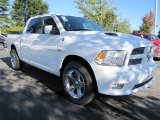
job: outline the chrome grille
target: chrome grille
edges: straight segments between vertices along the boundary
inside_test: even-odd
[[[136,48],[132,50],[130,58],[128,64],[129,66],[132,65],[145,64],[149,63],[147,62],[149,61],[153,58],[152,51],[153,47],[138,47],[140,48]]]
[[[139,47],[141,48],[137,48],[133,49],[132,53],[130,54],[132,55],[143,54],[145,49],[145,47]]]
[[[142,60],[143,59],[130,59],[129,62],[128,66],[129,65],[134,65],[141,64]]]

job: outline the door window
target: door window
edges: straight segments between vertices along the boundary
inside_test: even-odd
[[[43,25],[43,33],[45,33],[44,30],[45,26],[51,25],[53,30],[55,31],[59,31],[57,26],[54,20],[51,16],[45,16],[47,17],[43,17],[43,22],[44,20]]]
[[[33,33],[38,34],[42,33],[42,19],[40,18],[33,18],[35,19],[31,19],[29,23],[27,28],[26,33]]]

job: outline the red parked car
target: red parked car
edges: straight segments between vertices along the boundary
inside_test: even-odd
[[[142,36],[148,34],[145,32],[136,32],[132,34],[138,36],[140,37],[144,37]]]
[[[154,58],[158,58],[159,60],[160,56],[160,38],[157,36],[156,35],[148,34],[144,32],[138,32],[133,34],[140,37],[142,37],[149,40],[153,43],[154,43],[155,47],[155,51],[154,49],[155,55],[154,53]]]
[[[155,49],[155,53],[154,57],[156,58],[160,58],[160,38],[158,36],[154,35],[145,34],[147,35],[143,35],[143,37],[149,40],[153,43],[154,43],[155,47],[156,45]]]

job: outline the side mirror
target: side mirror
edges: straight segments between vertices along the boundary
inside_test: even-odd
[[[60,34],[58,30],[57,31],[56,27],[54,27],[51,25],[47,25],[46,27],[45,25],[44,32],[46,34],[50,34],[59,35]]]
[[[44,27],[44,33],[46,34],[50,34],[52,30],[53,25],[52,27],[52,25],[48,25]]]

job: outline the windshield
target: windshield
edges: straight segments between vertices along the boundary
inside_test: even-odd
[[[60,16],[57,16],[61,22],[66,31],[103,31],[105,30],[96,23],[90,20],[84,18],[69,16],[64,16],[58,15]]]
[[[160,38],[158,36],[154,35],[144,35],[144,39],[145,38],[149,40],[160,40]]]

